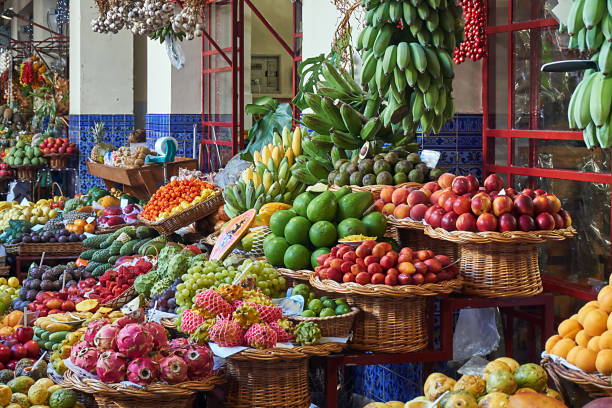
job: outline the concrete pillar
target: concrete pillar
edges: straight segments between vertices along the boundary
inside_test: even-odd
[[[133,67],[134,63],[133,34],[125,29],[116,34],[106,34],[94,33],[91,29],[91,20],[96,17],[98,12],[93,2],[86,2],[78,0],[70,0],[70,123],[69,132],[71,140],[78,144],[80,155],[79,161],[80,187],[82,192],[94,185],[102,185],[100,179],[90,176],[85,166],[94,143],[90,130],[96,122],[104,122],[106,126],[105,141],[116,146],[126,145],[129,134],[133,129],[134,88]]]

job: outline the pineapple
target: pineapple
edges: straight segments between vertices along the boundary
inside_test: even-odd
[[[100,163],[104,163],[104,156],[107,152],[116,150],[116,148],[108,143],[103,142],[104,132],[104,122],[96,122],[94,126],[91,130],[95,144],[92,149],[90,155],[90,160]]]

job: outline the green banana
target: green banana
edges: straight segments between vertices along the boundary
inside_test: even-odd
[[[610,115],[612,96],[612,77],[606,78],[604,74],[600,72],[594,74],[595,76],[592,86],[590,98],[590,111],[591,117],[596,126],[600,127],[604,125]]]
[[[608,148],[612,146],[612,115],[610,115],[604,125],[596,129],[596,136],[601,148]]]
[[[372,49],[373,49],[374,55],[378,58],[382,57],[385,51],[389,44],[394,33],[394,26],[389,24],[385,24],[379,31]]]
[[[315,160],[310,160],[306,165],[306,169],[310,174],[319,179],[326,179],[329,173],[325,167],[319,162]]]
[[[232,187],[229,186],[224,189],[223,190],[222,194],[225,202],[229,204],[234,208],[239,209],[239,206],[237,201],[234,195]]]
[[[289,129],[285,126],[282,130],[281,134],[283,146],[285,150],[292,146],[291,145],[292,136]]]
[[[288,181],[286,185],[286,190],[290,192],[293,192],[298,185],[299,183],[298,179],[296,178],[290,173],[291,174]]]
[[[597,27],[594,27],[586,31],[586,44],[589,51],[594,52],[598,50],[601,46],[603,44],[604,38],[603,32]]]
[[[267,169],[265,164],[262,162],[258,162],[255,172],[259,175],[260,179],[263,179],[263,176],[266,169]]]
[[[609,75],[612,74],[612,42],[606,41],[602,47],[599,53],[598,63],[600,71],[605,75]]]
[[[350,94],[352,92],[350,86],[336,68],[327,61],[324,61],[323,66],[321,72],[324,77],[335,89],[343,91]]]
[[[417,18],[417,11],[415,7],[411,4],[407,2],[403,2],[403,17],[405,22],[407,26],[412,26],[416,20]]]
[[[586,146],[590,149],[594,147],[595,145],[597,135],[596,128],[593,122],[589,122],[589,123],[583,131],[583,138]]]
[[[242,193],[241,187],[240,185],[245,183],[238,181],[237,183],[233,185],[233,194],[236,199],[236,208],[243,211],[247,209],[246,208],[245,202],[246,198]]]
[[[443,77],[448,78],[454,78],[454,63],[449,53],[445,50],[441,49],[436,50],[440,66],[441,72]]]
[[[371,27],[365,27],[359,34],[357,38],[356,44],[356,48],[359,52],[360,51],[363,49],[363,41],[365,34],[367,31],[366,29]]]
[[[406,77],[404,72],[403,72],[398,68],[397,68],[393,71],[394,77],[394,82],[393,82],[396,88],[400,93],[404,92],[407,86],[407,82]]]
[[[587,51],[586,38],[586,34],[587,30],[584,26],[578,33],[577,39],[578,43],[578,48],[581,52],[585,52]]]
[[[430,8],[424,3],[422,3],[417,6],[417,11],[419,18],[423,21],[427,21],[428,18],[430,14]]]
[[[268,192],[271,196],[275,196],[279,193],[281,189],[281,185],[278,181],[274,181],[270,188]]]
[[[605,12],[607,15],[606,8],[606,4],[601,0],[585,0],[584,2],[582,18],[585,25],[587,29],[591,29],[601,21]]]
[[[435,10],[436,8],[437,10],[441,3],[441,0],[427,0],[428,3],[431,8]]]
[[[413,65],[411,65],[405,70],[405,74],[407,82],[410,87],[414,87],[417,83],[418,73],[416,69]]]
[[[430,88],[431,82],[431,76],[425,73],[423,74],[418,76],[417,81],[417,86],[422,93],[425,94],[428,90]]]
[[[601,30],[604,37],[607,41],[612,41],[612,14],[606,14],[606,15],[603,19],[601,25]]]
[[[273,145],[278,145],[282,143],[282,140],[280,135],[275,131],[273,134]]]
[[[327,135],[313,134],[310,138],[310,139],[315,146],[319,149],[323,149],[329,151],[333,146],[333,144],[329,135]]]
[[[411,34],[416,37],[417,33],[421,30],[422,24],[422,20],[421,20],[417,18],[409,27]]]
[[[286,179],[287,179],[289,172],[289,165],[288,161],[284,160],[287,158],[284,158],[279,167],[278,178],[279,181],[283,182],[283,183],[287,181]],[[247,198],[248,196],[248,189],[247,191]]]
[[[378,31],[378,30],[371,26],[366,26],[364,29],[365,35],[364,33],[363,46],[364,51],[371,51],[374,45]]]
[[[245,207],[250,209],[254,205],[255,197],[254,192],[255,194],[255,189],[254,184],[252,180],[249,180],[248,184],[246,188],[246,196]]]
[[[441,10],[440,10],[439,14],[440,18],[440,25],[446,32],[450,33],[454,31],[456,22],[455,23],[455,18],[449,9],[445,8]]]
[[[232,218],[234,218],[240,214],[242,212],[240,212],[234,207],[228,203],[226,202],[224,206],[224,211],[227,216],[231,219]]]
[[[410,62],[410,52],[409,47],[407,42],[401,42],[397,45],[396,64],[400,71],[404,71]]]
[[[357,83],[348,71],[343,71],[340,73],[349,87],[349,89],[357,95],[361,94],[362,90],[361,86]]]
[[[305,93],[304,94],[304,98],[307,104],[316,114],[324,116],[324,111],[321,106],[322,99],[319,95],[307,92]]]
[[[577,35],[580,30],[584,27],[583,12],[585,0],[575,0],[572,4],[567,20],[568,35],[572,36]]]
[[[447,100],[446,92],[445,88],[440,88],[439,91],[438,100],[434,108],[434,111],[437,116],[442,116],[444,112],[446,106]]]
[[[260,184],[257,188],[255,192],[255,197],[258,197],[264,194],[265,194],[265,188],[263,184]]]
[[[417,34],[417,38],[420,44],[424,47],[429,45],[432,44],[432,36],[430,32],[425,30],[420,30]]]
[[[348,150],[352,150],[357,149],[361,147],[361,142],[357,139],[351,135],[340,131],[334,130],[330,135],[332,140],[337,147]]]
[[[424,51],[426,56],[428,73],[434,78],[439,78],[441,74],[441,68],[438,56],[436,52],[432,49],[428,47],[424,47]]]
[[[398,2],[397,1],[393,2],[388,2],[390,3],[389,12],[389,16],[390,20],[394,23],[396,23],[402,18],[403,14],[402,2]]]
[[[378,93],[374,91],[373,94],[368,97],[364,111],[363,115],[367,118],[370,118],[378,115],[378,111],[383,100],[378,96]]]
[[[426,20],[426,26],[429,31],[429,32],[433,33],[438,27],[440,22],[439,18],[439,14],[436,12],[430,14],[429,19]]]
[[[380,58],[377,62],[375,77],[376,86],[380,94],[385,94],[388,89],[390,80],[390,76],[384,75],[383,62]]]
[[[306,167],[297,167],[294,165],[291,171],[293,176],[300,182],[309,185],[315,184],[320,181],[319,180],[308,172],[305,168]]]
[[[436,29],[432,34],[432,42],[434,46],[436,49],[444,47],[446,42],[446,39],[444,31],[440,29]]]
[[[412,108],[412,116],[414,121],[419,121],[422,117],[425,111],[424,101],[423,94],[419,91],[415,92],[415,99]]]
[[[258,197],[253,207],[256,211],[259,211],[263,205],[266,197],[263,195],[262,195]],[[272,200],[268,201],[271,202],[271,201]]]
[[[384,75],[390,75],[397,65],[397,45],[389,45],[385,51],[383,58],[383,71]]]
[[[365,141],[374,139],[379,132],[382,128],[382,124],[379,117],[374,117],[370,119],[363,127],[360,133],[361,138]]]
[[[584,85],[580,88],[580,92],[575,103],[575,120],[576,124],[579,129],[585,129],[591,120],[590,109],[590,98],[592,87],[592,82],[595,77],[595,73],[591,73],[587,78],[586,73],[583,79]]]
[[[362,83],[365,84],[369,82],[374,76],[376,71],[377,60],[372,52],[368,52],[363,62],[363,67],[361,77]]]
[[[346,128],[341,115],[339,107],[336,105],[332,99],[327,97],[322,97],[322,107],[325,111],[333,127],[342,130],[346,130]],[[325,134],[325,132],[322,133]]]
[[[438,101],[439,96],[440,92],[439,90],[436,86],[433,86],[429,87],[428,92],[424,94],[424,104],[427,109],[434,109]]]
[[[359,134],[364,124],[363,123],[365,118],[356,110],[346,103],[342,102],[340,106],[340,112],[341,116],[346,128],[351,133]]]
[[[427,66],[427,58],[421,44],[412,42],[409,45],[411,53],[411,59],[414,63],[414,65],[418,72],[425,73]]]
[[[325,134],[329,133],[330,129],[333,127],[332,124],[326,121],[322,120],[319,116],[311,114],[304,114],[302,117],[302,122],[310,129],[320,134]]]

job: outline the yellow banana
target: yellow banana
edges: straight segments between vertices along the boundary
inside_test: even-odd
[[[262,181],[258,173],[254,173],[253,176],[253,180],[254,186],[255,188],[260,187],[258,186],[262,184]]]
[[[298,126],[296,126],[293,135],[291,146],[294,155],[297,156],[301,155],[302,150],[301,145],[301,141],[302,137],[301,132],[301,128]]]
[[[290,168],[293,164],[294,160],[294,155],[292,147],[288,147],[285,153],[285,157],[287,157],[289,166]]]
[[[281,162],[282,156],[279,147],[280,146],[275,146],[272,151],[272,155],[271,156],[277,169],[280,164],[280,160]]]

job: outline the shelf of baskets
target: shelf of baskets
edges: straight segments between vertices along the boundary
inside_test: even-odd
[[[310,395],[308,375],[308,359],[313,356],[326,356],[343,350],[344,345],[339,343],[324,343],[324,344],[291,348],[275,348],[262,350],[248,349],[227,357],[227,373],[228,387],[227,406],[233,408],[264,407],[285,407],[306,408],[310,406]]]
[[[460,251],[460,272],[463,278],[463,291],[468,294],[484,297],[525,297],[539,294],[543,291],[538,261],[537,245],[550,241],[559,241],[575,236],[577,231],[572,227],[557,230],[525,232],[521,231],[495,232],[487,232],[447,231],[440,228],[434,229],[427,225],[424,231],[430,237],[455,243],[459,245]]]
[[[321,280],[318,276],[312,275],[309,283],[315,288],[329,293],[346,295],[349,304],[362,310],[355,319],[352,339],[349,345],[351,349],[362,351],[405,353],[420,351],[426,348],[429,338],[427,321],[426,304],[427,297],[451,293],[460,290],[462,285],[461,279],[451,280],[433,284],[393,286],[372,284],[362,285],[355,283],[340,283],[329,280]]]

